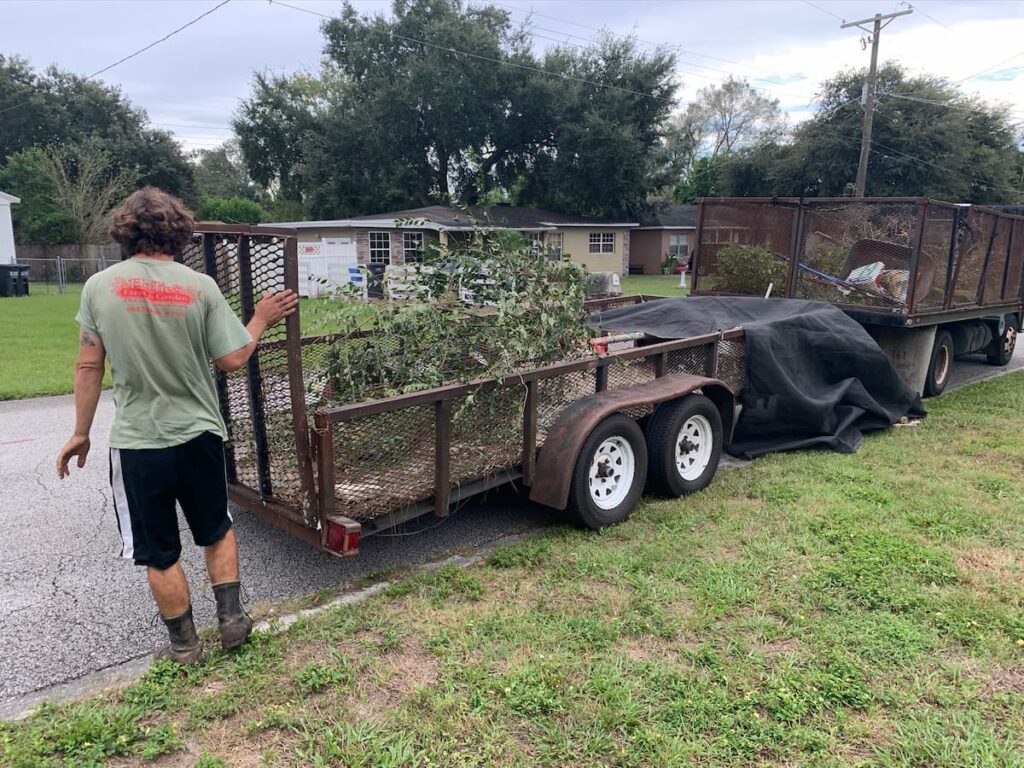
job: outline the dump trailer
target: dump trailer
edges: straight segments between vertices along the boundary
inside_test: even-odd
[[[216,389],[229,434],[225,449],[230,498],[235,503],[326,552],[340,556],[356,555],[361,538],[427,515],[446,517],[463,500],[502,484],[515,483],[529,489],[530,499],[558,510],[568,509],[582,525],[597,528],[625,519],[646,487],[669,497],[700,490],[711,481],[732,431],[736,397],[743,388],[745,373],[743,332],[735,330],[655,344],[636,337],[600,339],[573,359],[518,371],[501,379],[489,378],[356,403],[334,403],[332,377],[338,360],[357,360],[368,348],[403,342],[370,333],[302,336],[298,312],[268,331],[245,367],[234,373],[215,372]],[[296,231],[282,228],[200,224],[181,261],[214,279],[241,320],[247,323],[261,294],[299,286]],[[593,302],[591,309],[604,309],[646,299],[637,296]]]
[[[992,365],[1006,365],[1012,357],[1024,310],[1024,216],[983,206],[950,203],[921,198],[706,198],[698,201],[697,245],[693,265],[692,295],[751,295],[805,299],[834,303],[864,326],[880,345],[910,388],[928,397],[941,393],[949,380],[955,357],[983,353]]]

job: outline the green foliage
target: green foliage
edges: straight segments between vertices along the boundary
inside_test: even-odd
[[[230,140],[215,148],[197,150],[191,154],[192,167],[200,200],[210,197],[215,198],[233,198],[240,197],[252,200],[259,191],[249,176],[237,140]]]
[[[692,168],[685,178],[678,183],[674,191],[674,200],[679,203],[694,204],[699,197],[708,197],[717,196],[722,193],[720,178],[725,163],[722,157],[716,156],[704,156],[695,161]]]
[[[227,768],[227,763],[223,759],[205,751],[196,761],[193,768]]]
[[[240,197],[225,198],[213,197],[203,197],[197,210],[197,217],[202,220],[213,221],[235,224],[257,224],[267,220],[267,215],[259,203],[252,200]]]
[[[79,242],[82,234],[80,222],[56,201],[56,188],[48,172],[49,162],[45,151],[40,147],[29,147],[18,152],[9,157],[6,165],[0,168],[0,189],[21,198],[21,203],[10,207],[16,242],[30,244],[58,244]]]
[[[340,335],[331,352],[325,372],[329,384],[322,394],[335,402],[350,403],[484,377],[502,378],[522,368],[580,356],[589,336],[583,304],[585,297],[583,272],[577,265],[564,261],[554,261],[529,254],[520,236],[502,232],[477,232],[475,237],[448,245],[432,245],[425,254],[423,262],[409,267],[414,283],[412,300],[383,303],[368,317],[363,300],[343,295],[339,300],[317,302],[309,311],[316,325]],[[481,392],[477,404],[486,398]]]
[[[352,670],[344,663],[330,665],[319,662],[310,662],[293,675],[292,681],[300,691],[308,694],[321,692],[329,688],[351,685],[354,677]]]
[[[924,601],[925,595],[922,587],[955,583],[958,578],[949,554],[922,545],[915,541],[883,533],[843,534],[838,528],[832,536],[840,553],[835,563],[821,574],[824,584],[831,588],[836,588],[868,608],[885,608],[897,612],[919,607]]]
[[[648,191],[672,182],[656,177],[658,143],[674,90],[674,57],[665,51],[643,54],[634,42],[607,38],[582,51],[558,47],[540,59],[531,51],[529,38],[500,7],[467,5],[458,0],[395,1],[390,17],[361,15],[350,5],[324,24],[325,58],[320,74],[279,77],[257,74],[234,126],[251,175],[261,186],[279,189],[283,199],[304,201],[314,216],[335,217],[460,200],[469,203],[501,199],[584,214],[631,215],[645,208]],[[475,52],[478,57],[453,55],[446,47]],[[619,85],[617,91],[596,84]]]
[[[932,74],[912,75],[899,65],[888,62],[878,70],[879,101],[874,117],[866,193],[870,196],[929,196],[960,202],[1012,202],[1024,199],[1020,182],[1021,152],[1011,114],[1000,105],[984,103],[980,98],[965,95],[958,86]],[[862,114],[859,104],[866,73],[862,70],[843,71],[823,84],[818,115],[797,127],[791,141],[754,146],[730,160],[723,179],[725,195],[782,195],[837,196],[849,194],[858,164]]]
[[[265,189],[275,188],[285,200],[301,200],[303,189],[300,174],[304,148],[314,138],[310,134],[316,126],[314,110],[323,89],[320,81],[305,74],[286,76],[256,73],[253,80],[251,96],[242,102],[233,124],[238,143],[251,177]]]
[[[764,296],[770,284],[774,284],[773,295],[783,295],[788,268],[787,262],[773,252],[758,246],[729,244],[723,247],[717,253],[715,273],[702,278],[702,289],[756,296]]]
[[[7,104],[19,103],[19,108],[0,114],[0,165],[7,163],[10,157],[27,148],[78,144],[91,137],[99,139],[110,160],[109,171],[112,176],[130,169],[137,175],[139,185],[151,184],[189,199],[194,195],[194,181],[188,161],[169,132],[147,128],[148,119],[145,112],[132,106],[118,88],[52,67],[39,74],[23,59],[0,55],[0,102]],[[3,190],[21,196],[16,187]]]

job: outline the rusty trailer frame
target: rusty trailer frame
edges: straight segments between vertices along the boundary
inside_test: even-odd
[[[229,434],[225,447],[230,500],[315,547],[339,556],[356,554],[360,537],[382,531],[429,513],[442,517],[461,500],[511,481],[530,487],[542,472],[536,461],[547,433],[571,403],[611,390],[642,390],[645,383],[676,374],[690,374],[673,385],[691,392],[696,376],[733,395],[742,387],[744,347],[742,330],[630,348],[522,371],[512,376],[451,385],[359,403],[323,406],[318,393],[317,363],[330,358],[339,340],[330,336],[302,337],[298,312],[268,331],[247,365],[236,373],[215,372],[216,389]],[[181,262],[214,278],[243,323],[249,322],[260,294],[298,286],[296,233],[291,229],[199,223]],[[650,299],[645,297],[614,297],[587,304],[596,311]],[[630,415],[639,418],[653,409],[639,393]],[[489,392],[502,409],[500,413],[474,403]],[[367,343],[367,335],[352,335],[345,343]]]
[[[917,197],[811,198],[704,198],[698,201],[697,243],[694,261],[692,295],[734,295],[750,292],[733,290],[717,279],[717,255],[726,245],[755,246],[773,254],[778,261],[766,269],[780,275],[784,264],[784,284],[775,286],[775,295],[831,301],[863,324],[915,327],[1022,312],[1024,308],[1024,217],[980,205],[961,205]],[[845,269],[873,259],[904,268],[907,278],[902,301],[857,288],[842,296],[837,290],[831,297],[812,273],[837,264],[831,260],[837,255],[845,255]]]

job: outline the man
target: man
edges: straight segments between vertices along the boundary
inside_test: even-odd
[[[298,299],[291,290],[263,297],[247,327],[242,325],[211,278],[174,261],[193,236],[193,217],[180,201],[160,190],[149,186],[130,195],[113,214],[110,235],[123,246],[124,261],[91,277],[83,288],[77,321],[80,325],[80,350],[75,370],[76,428],[57,458],[58,477],[67,477],[72,456],[84,468],[90,447],[89,434],[101,391],[105,359],[110,359],[116,414],[110,437],[110,476],[117,521],[123,543],[122,556],[146,567],[149,585],[171,640],[157,655],[192,664],[203,659],[203,646],[195,631],[188,584],[179,561],[181,547],[175,503],[181,506],[196,544],[204,548],[207,568],[216,601],[221,644],[226,650],[243,644],[251,632],[253,623],[241,606],[237,544],[228,507],[223,441],[228,436],[219,409],[210,361],[226,372],[245,366],[264,330],[296,310]]]

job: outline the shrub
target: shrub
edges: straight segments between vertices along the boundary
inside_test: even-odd
[[[257,224],[267,219],[267,214],[259,204],[251,200],[239,197],[226,198],[212,197],[203,197],[197,212],[197,218],[201,220],[218,221],[231,224]]]
[[[769,285],[773,284],[773,295],[779,296],[784,295],[788,269],[788,263],[784,258],[773,252],[759,246],[730,244],[722,248],[717,255],[717,267],[713,276],[709,276],[708,282],[704,286],[711,290],[749,295],[762,296],[766,293]]]

